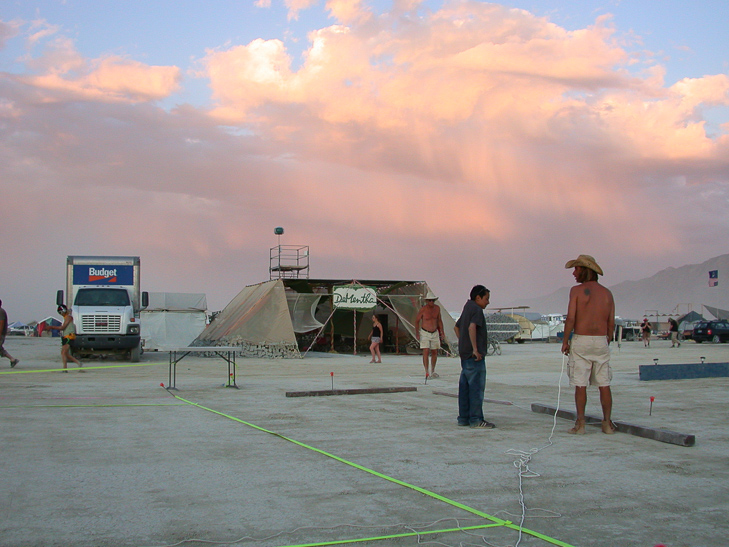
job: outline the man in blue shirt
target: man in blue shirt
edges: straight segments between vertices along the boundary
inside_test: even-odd
[[[482,285],[475,285],[471,291],[469,301],[465,304],[461,315],[456,323],[455,332],[458,339],[462,370],[459,382],[459,391],[458,398],[459,406],[458,425],[486,429],[494,429],[496,425],[485,420],[483,414],[483,404],[486,375],[485,358],[487,347],[487,330],[483,311],[489,303],[490,291]]]

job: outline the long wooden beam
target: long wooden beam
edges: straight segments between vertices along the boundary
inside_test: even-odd
[[[489,403],[505,405],[513,405],[513,403],[509,401],[505,401],[486,398],[484,398],[484,403]],[[446,396],[455,398],[459,397],[457,393],[437,391],[433,391],[432,394]]]
[[[695,436],[662,429],[651,428],[628,423],[623,421],[613,420],[619,432],[626,433],[666,443],[689,447],[694,446],[696,441]],[[556,410],[554,406],[537,403],[532,403],[531,408],[533,412],[554,415]],[[557,417],[571,420],[576,420],[576,412],[562,409],[557,410]],[[602,421],[601,417],[586,415],[586,424],[591,425],[600,425]]]
[[[380,388],[370,388],[348,389],[325,390],[311,391],[306,391],[286,392],[286,397],[301,397],[322,396],[345,395],[371,394],[384,393],[409,392],[417,391],[417,387],[384,387]]]

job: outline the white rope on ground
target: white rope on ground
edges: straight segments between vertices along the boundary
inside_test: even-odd
[[[557,416],[559,410],[561,397],[561,382],[564,372],[566,355],[563,355],[560,375],[558,381],[558,392],[556,409],[553,416],[553,422],[550,434],[545,445],[538,448],[533,448],[527,451],[523,451],[514,449],[509,449],[506,453],[517,457],[513,464],[518,471],[519,497],[519,502],[522,510],[521,512],[519,526],[519,535],[514,547],[518,547],[522,538],[522,530],[527,511],[528,510],[524,501],[523,482],[523,478],[533,478],[541,476],[540,474],[531,470],[529,466],[533,456],[542,450],[552,445],[552,439],[556,428]]]

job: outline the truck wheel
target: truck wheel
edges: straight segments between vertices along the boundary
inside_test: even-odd
[[[139,362],[141,357],[141,345],[138,345],[138,346],[130,350],[129,357],[131,362]]]
[[[714,335],[712,339],[712,342],[715,344],[717,344],[721,342],[719,335]]]

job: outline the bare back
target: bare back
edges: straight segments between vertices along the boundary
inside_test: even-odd
[[[575,334],[591,336],[611,336],[614,329],[615,306],[613,296],[610,290],[595,281],[588,281],[571,288],[567,322],[572,324]]]

